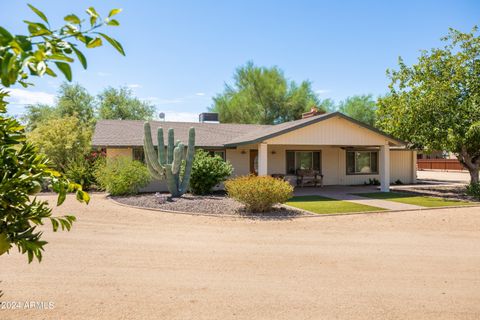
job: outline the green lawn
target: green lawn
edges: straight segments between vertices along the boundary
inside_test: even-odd
[[[426,207],[436,207],[453,206],[468,205],[473,203],[467,201],[453,200],[447,200],[445,199],[432,197],[415,195],[407,193],[393,192],[374,192],[370,193],[359,193],[354,195],[370,198],[385,200],[408,204],[421,206]]]
[[[296,196],[292,198],[286,203],[287,205],[319,214],[325,214],[358,212],[377,211],[382,211],[386,209],[371,206],[354,203],[346,201],[337,200],[330,198],[319,196],[313,195],[311,196]]]

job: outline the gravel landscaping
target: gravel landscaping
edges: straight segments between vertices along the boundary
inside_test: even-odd
[[[413,186],[404,187],[396,189],[397,188],[392,188],[392,191],[399,192],[409,192],[414,194],[427,196],[438,197],[447,199],[452,200],[456,200],[479,201],[474,198],[470,196],[465,194],[465,186],[461,185],[446,185],[418,186]]]
[[[149,193],[130,196],[116,196],[111,198],[120,203],[140,207],[160,209],[164,210],[186,212],[194,214],[236,215],[243,216],[261,216],[267,218],[286,218],[304,215],[302,211],[295,210],[279,205],[275,206],[273,211],[264,213],[247,213],[242,204],[228,197],[223,193],[218,193],[210,195],[202,196],[186,194],[178,198],[170,198],[169,194]]]

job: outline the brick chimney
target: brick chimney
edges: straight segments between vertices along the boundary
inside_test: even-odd
[[[310,111],[305,113],[302,113],[302,119],[303,119],[319,115],[324,114],[325,114],[325,111],[317,109],[319,108],[317,107],[312,107]]]

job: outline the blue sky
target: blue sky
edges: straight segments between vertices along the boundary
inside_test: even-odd
[[[310,80],[321,99],[330,98],[338,101],[354,94],[371,93],[376,96],[386,92],[388,83],[384,70],[396,67],[398,56],[402,56],[408,64],[414,62],[420,50],[440,46],[439,38],[447,33],[450,26],[467,32],[480,21],[480,1],[280,1],[114,1],[108,0],[98,1],[21,1],[1,0],[0,25],[15,33],[25,32],[26,28],[21,20],[35,18],[26,5],[30,3],[44,11],[54,25],[60,24],[63,16],[69,13],[84,14],[84,10],[92,4],[100,13],[107,13],[110,8],[122,8],[123,12],[117,17],[122,26],[107,31],[122,43],[127,54],[125,58],[109,47],[86,50],[89,66],[86,72],[77,64],[74,68],[74,79],[94,94],[109,86],[129,86],[139,98],[151,101],[159,111],[167,112],[167,120],[196,120],[198,114],[211,105],[211,97],[222,91],[225,82],[231,83],[234,69],[250,60],[259,65],[280,67],[288,78],[295,81]],[[62,79],[44,78],[34,80],[35,86],[26,90],[16,86],[12,92],[10,113],[21,114],[24,104],[35,102],[51,102]]]

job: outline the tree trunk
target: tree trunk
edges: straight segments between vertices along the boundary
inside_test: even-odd
[[[471,184],[478,183],[479,181],[479,167],[477,166],[476,168],[470,169],[469,167],[469,171],[471,179]]]
[[[473,157],[469,154],[466,151],[463,147],[461,152],[457,154],[457,157],[460,163],[469,171],[471,179],[470,183],[472,184],[480,182],[479,181],[480,159],[479,157]]]

